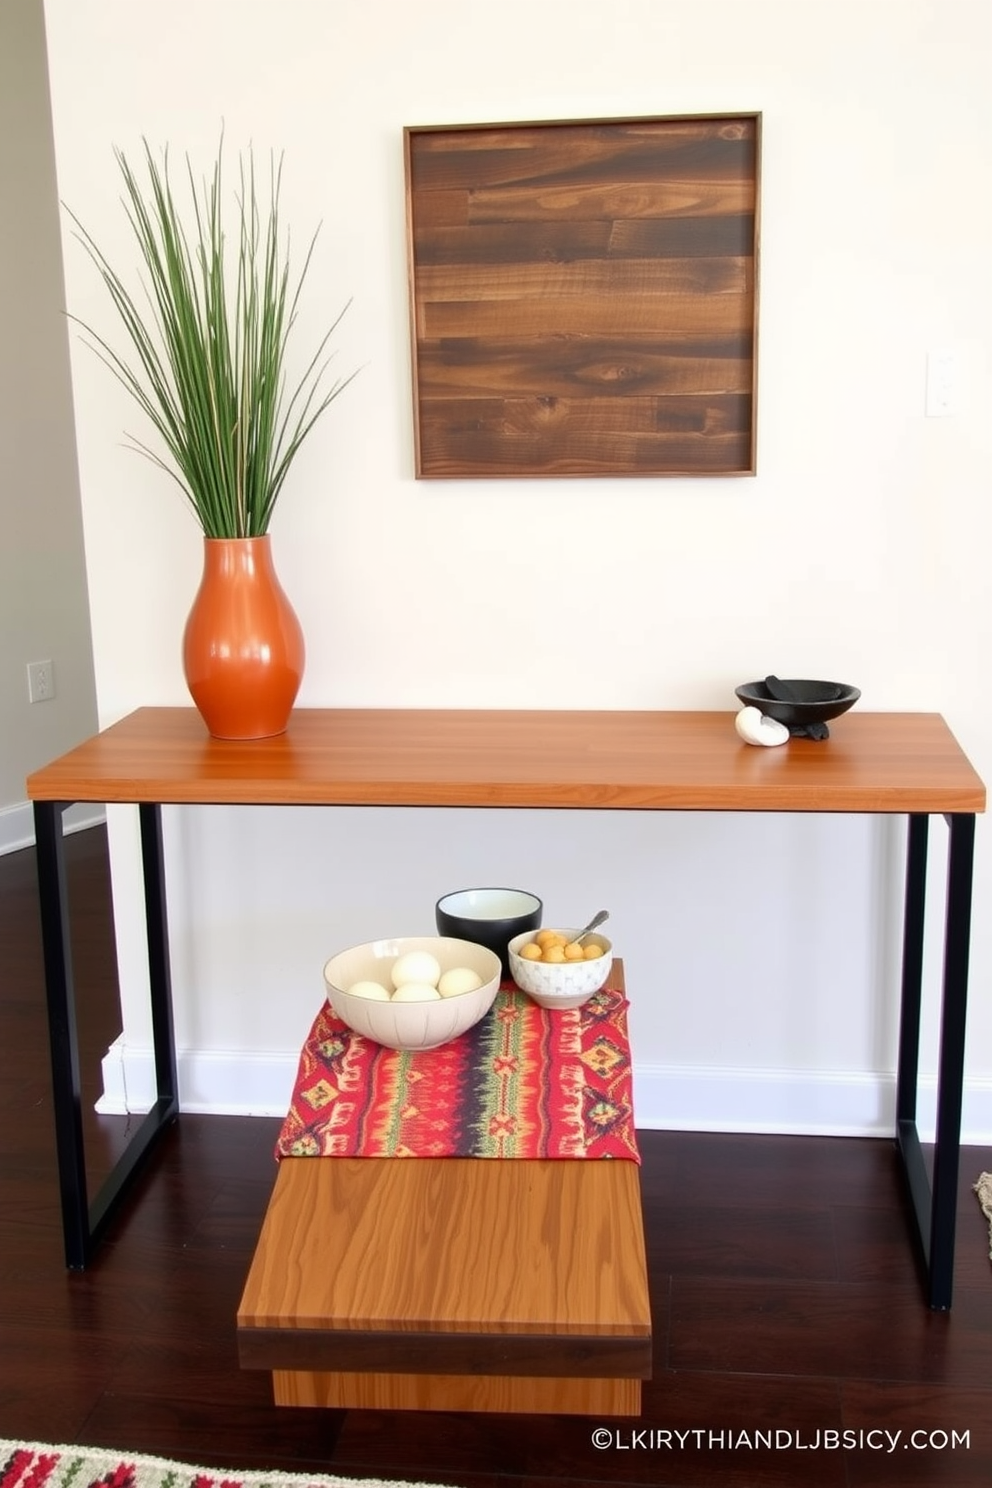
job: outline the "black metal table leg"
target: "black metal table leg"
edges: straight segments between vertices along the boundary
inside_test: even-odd
[[[36,851],[53,1084],[54,1119],[66,1265],[74,1269],[85,1266],[89,1244],[88,1200],[81,1113],[81,1096],[62,826],[62,816],[67,803],[34,802]]]
[[[936,1123],[933,1169],[933,1198],[930,1245],[930,1305],[935,1308],[950,1308],[952,1296],[956,1211],[962,1113],[975,828],[975,816],[955,815],[947,817],[950,834]]]
[[[922,994],[929,817],[921,814],[909,817],[903,939],[902,994],[896,1093],[896,1115],[897,1125],[907,1120],[915,1124],[917,1109],[918,1066]]]
[[[178,1109],[178,1083],[174,1033],[164,865],[160,805],[143,804],[138,807],[142,850],[145,915],[147,928],[151,1010],[157,1097]]]
[[[85,1164],[75,1000],[61,816],[71,802],[34,802],[36,849],[51,1053],[57,1154],[66,1264],[72,1270],[86,1267],[150,1147],[178,1114],[176,1060],[172,1016],[166,908],[159,806],[140,806],[157,1097],[90,1205]]]
[[[910,817],[908,850],[901,1021],[896,1100],[897,1144],[903,1161],[927,1271],[929,1304],[933,1309],[949,1310],[952,1298],[957,1191],[963,1086],[975,827],[974,814],[948,815],[949,834],[936,1124],[932,1183],[928,1176],[916,1122],[927,849],[927,817]]]

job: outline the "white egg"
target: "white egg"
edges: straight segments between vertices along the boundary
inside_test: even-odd
[[[441,968],[435,957],[428,952],[422,951],[412,951],[399,957],[393,965],[391,972],[393,987],[398,988],[405,983],[425,983],[436,989],[441,973]]]
[[[439,1000],[441,995],[435,986],[426,982],[407,981],[401,984],[394,993],[391,1000],[395,1002],[415,1002]]]
[[[390,993],[388,989],[379,983],[369,980],[360,980],[346,989],[349,994],[365,998],[369,1000],[384,1001],[390,1000]]]
[[[442,973],[436,988],[443,998],[460,995],[478,989],[482,984],[482,978],[474,970],[464,967],[457,967]]]
[[[747,743],[758,746],[772,747],[786,743],[790,738],[790,730],[778,721],[764,715],[755,706],[746,706],[739,711],[735,719],[736,732]]]

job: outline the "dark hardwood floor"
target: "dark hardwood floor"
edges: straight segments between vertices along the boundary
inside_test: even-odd
[[[642,1177],[654,1315],[655,1370],[639,1421],[275,1409],[267,1376],[238,1369],[235,1311],[274,1176],[275,1120],[184,1116],[168,1137],[94,1265],[84,1273],[65,1272],[61,1247],[33,853],[0,859],[0,1436],[92,1444],[177,1457],[211,1466],[282,1468],[498,1488],[628,1484],[731,1488],[992,1483],[992,1278],[986,1225],[970,1185],[992,1162],[992,1150],[970,1148],[962,1154],[955,1308],[934,1314],[923,1303],[894,1152],[889,1141],[642,1132]],[[70,880],[88,1105],[99,1089],[98,1059],[118,1030],[104,834],[94,829],[69,840]],[[122,1135],[123,1118],[88,1117],[96,1182]]]

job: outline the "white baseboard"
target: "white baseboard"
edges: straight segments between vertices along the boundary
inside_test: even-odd
[[[0,856],[34,846],[35,841],[33,809],[30,801],[0,808]],[[78,803],[68,808],[64,816],[64,831],[68,834],[105,822],[105,808],[101,805],[89,803]]]
[[[681,1068],[634,1064],[635,1124],[644,1129],[838,1136],[880,1137],[893,1135],[895,1127],[895,1073]],[[965,1080],[961,1140],[966,1145],[992,1146],[992,1079]],[[917,1123],[921,1141],[933,1141],[936,1116],[936,1078],[921,1077],[917,1094]]]
[[[893,1075],[666,1067],[634,1064],[635,1120],[641,1129],[877,1137],[890,1136],[894,1129],[895,1083]],[[181,1109],[190,1113],[283,1116],[288,1108],[298,1065],[298,1053],[275,1054],[182,1050],[177,1057]],[[111,1046],[103,1062],[104,1092],[97,1109],[109,1114],[141,1113],[152,1105],[155,1088],[151,1050],[128,1048],[121,1037]],[[962,1141],[969,1145],[992,1145],[992,1081],[975,1081],[965,1085]],[[932,1140],[936,1089],[933,1081],[920,1081],[918,1123],[922,1141]]]
[[[288,1110],[299,1061],[298,1051],[279,1054],[189,1050],[176,1053],[181,1109],[190,1113],[265,1116],[284,1116]],[[123,1035],[110,1046],[102,1062],[104,1092],[95,1109],[104,1114],[142,1114],[150,1108],[155,1098],[153,1051],[126,1046]]]

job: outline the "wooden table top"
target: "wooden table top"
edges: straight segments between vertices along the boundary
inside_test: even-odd
[[[828,740],[793,739],[776,748],[749,747],[738,738],[730,712],[357,709],[297,709],[285,734],[266,740],[234,743],[211,738],[195,708],[153,708],[136,711],[27,778],[31,800],[170,803],[595,808],[897,813],[984,812],[986,789],[940,714],[851,712],[832,723]]]

